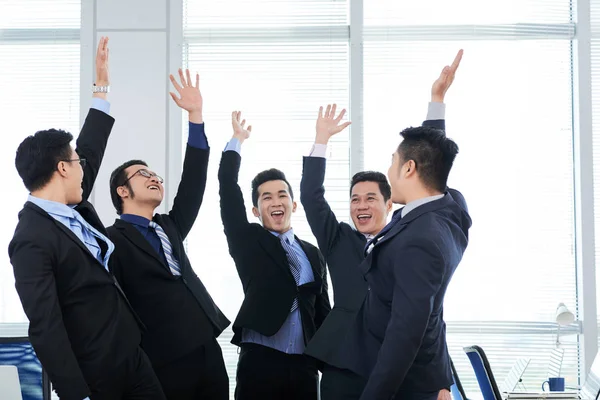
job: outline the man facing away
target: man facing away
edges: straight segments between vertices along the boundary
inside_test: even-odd
[[[17,170],[30,194],[28,200],[19,215],[19,221],[9,248],[9,255],[14,269],[16,288],[29,321],[29,338],[59,397],[63,400],[68,400],[165,399],[147,356],[140,348],[140,330],[137,319],[122,291],[108,268],[114,248],[94,208],[87,200],[92,190],[114,121],[108,114],[109,104],[105,101],[109,85],[108,66],[108,38],[101,38],[96,59],[96,80],[92,105],[77,141],[75,152],[70,145],[72,135],[64,131],[52,129],[38,132],[24,140],[18,148],[15,162]]]
[[[196,219],[203,199],[206,183],[209,154],[208,142],[204,132],[203,101],[199,88],[199,75],[194,84],[187,69],[185,78],[180,68],[180,84],[171,74],[170,78],[179,96],[171,93],[173,100],[189,113],[189,134],[181,180],[170,212],[166,214],[155,214],[155,210],[162,203],[164,194],[163,179],[149,169],[146,163],[140,160],[131,160],[116,168],[110,178],[111,197],[119,218],[107,231],[116,246],[112,268],[116,277],[147,329],[142,339],[142,347],[149,356],[167,398],[171,400],[221,400],[229,398],[229,384],[221,349],[216,339],[229,324],[194,271],[185,251],[184,242]]]
[[[234,335],[232,342],[241,347],[237,370],[236,399],[285,400],[316,400],[318,396],[318,372],[315,360],[303,354],[305,347],[330,311],[325,263],[317,248],[297,237],[291,226],[291,218],[296,209],[292,188],[281,171],[272,169],[259,173],[252,182],[252,213],[259,219],[260,224],[248,222],[242,191],[237,183],[241,160],[240,151],[242,143],[250,136],[251,127],[245,128],[245,121],[240,121],[240,113],[235,112],[231,115],[234,134],[223,153],[219,170],[221,215],[230,252],[241,280],[245,296],[239,312],[233,325]]]
[[[324,183],[327,144],[332,136],[342,131],[350,122],[341,123],[345,109],[335,119],[336,105],[327,107],[324,115],[320,109],[316,127],[317,134],[310,156],[304,158],[304,169],[301,184],[301,199],[309,223],[329,268],[334,291],[334,308],[307,347],[306,353],[324,362],[325,366],[321,380],[321,396],[322,400],[343,399],[358,399],[364,387],[364,380],[348,369],[343,368],[339,353],[346,351],[339,340],[350,329],[367,292],[367,283],[358,267],[364,259],[364,250],[366,243],[381,231],[387,223],[387,217],[392,208],[391,189],[386,177],[380,172],[366,171],[355,174],[350,182],[350,213],[355,229],[345,222],[339,222],[325,199]],[[443,69],[437,80],[433,83],[427,119],[422,125],[445,130],[444,116],[445,112],[444,97],[453,80],[460,61],[460,52],[453,64]]]
[[[360,399],[436,399],[441,389],[450,387],[453,383],[443,318],[443,301],[449,282],[463,255],[468,243],[468,232],[471,222],[464,199],[460,193],[447,189],[447,180],[458,150],[456,143],[446,137],[445,132],[431,127],[406,128],[401,134],[403,140],[393,154],[393,161],[388,171],[393,203],[406,205],[394,213],[393,220],[366,245],[366,258],[359,267],[367,280],[367,295],[359,311],[353,327],[343,340],[347,352],[342,355],[344,365],[365,379],[365,387]]]

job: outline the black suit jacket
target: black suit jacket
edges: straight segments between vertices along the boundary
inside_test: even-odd
[[[158,367],[189,353],[219,335],[230,323],[214,302],[203,284],[193,270],[184,248],[184,241],[195,221],[201,205],[205,189],[209,156],[209,151],[192,147],[188,145],[184,161],[182,177],[171,211],[167,214],[156,214],[152,220],[163,228],[172,246],[174,255],[179,262],[181,273],[180,277],[174,276],[165,261],[134,226],[120,219],[116,220],[114,225],[108,228],[108,232],[116,247],[111,266],[116,277],[147,329],[142,338],[142,346],[148,355],[154,367]]]
[[[29,321],[29,338],[59,397],[66,400],[80,400],[90,395],[90,390],[98,382],[110,377],[112,370],[126,358],[132,355],[140,343],[140,330],[138,322],[125,297],[114,278],[71,231],[33,203],[27,202],[19,215],[19,221],[12,240],[9,245],[9,255],[14,269],[16,288]],[[75,208],[91,225],[104,234],[105,230],[93,206],[87,201],[100,167],[107,141],[114,122],[113,118],[95,109],[91,109],[77,141],[77,152],[80,157],[87,159],[83,182],[83,201]],[[98,241],[104,255],[107,249],[103,241]]]
[[[244,301],[233,325],[234,335],[232,343],[240,345],[242,328],[248,328],[270,337],[278,332],[289,314],[294,298],[298,296],[305,341],[306,344],[313,336],[331,309],[327,291],[327,274],[323,257],[316,247],[296,237],[306,254],[311,264],[315,281],[297,287],[289,266],[288,259],[279,239],[260,225],[248,221],[242,193],[237,182],[241,159],[240,155],[234,151],[225,151],[222,156],[219,172],[221,215],[230,253],[235,262],[245,295]]]
[[[392,398],[411,399],[415,393],[436,392],[452,385],[452,377],[443,318],[443,302],[448,284],[466,249],[471,222],[464,199],[460,193],[450,189],[443,198],[425,204],[411,211],[398,221],[393,220],[391,229],[381,237],[381,233],[375,238],[377,242],[360,267],[368,283],[368,293],[355,322],[355,326],[344,341],[350,350],[343,355],[348,368],[369,378],[361,399],[388,399]]]
[[[364,260],[365,236],[346,223],[339,222],[325,199],[325,192],[324,183],[326,159],[321,157],[305,157],[301,185],[301,200],[309,224],[327,264],[331,277],[334,295],[334,305],[332,310],[305,350],[306,354],[339,368],[344,368],[343,362],[340,358],[340,353],[345,351],[341,345],[339,338],[344,336],[352,326],[357,313],[367,293],[367,284],[358,266]],[[423,125],[445,130],[445,120],[426,120]]]

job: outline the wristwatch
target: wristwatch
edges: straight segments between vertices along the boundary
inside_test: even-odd
[[[110,86],[97,86],[94,82],[92,90],[93,93],[109,93],[110,91]]]

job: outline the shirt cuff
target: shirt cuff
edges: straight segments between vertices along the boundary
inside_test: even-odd
[[[229,151],[234,151],[241,155],[241,145],[240,141],[236,138],[232,138],[225,147],[224,152]]]
[[[107,101],[103,99],[97,97],[93,97],[92,99],[91,108],[98,110],[105,113],[105,114],[109,114],[110,110],[110,103]]]
[[[437,102],[430,102],[428,107],[428,111],[426,120],[440,120],[445,119],[445,111],[446,107],[445,103]]]
[[[199,124],[191,122],[189,122],[189,131],[188,140],[187,144],[192,147],[205,150],[209,149],[207,138],[205,134],[205,127],[204,123]]]
[[[325,144],[321,144],[315,143],[312,147],[312,148],[309,154],[309,157],[315,157],[326,158],[327,149],[327,145]]]

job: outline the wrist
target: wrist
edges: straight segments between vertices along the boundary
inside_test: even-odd
[[[443,103],[444,101],[444,96],[442,95],[432,95],[431,98],[431,102]]]
[[[93,98],[99,98],[105,100],[107,100],[107,93],[93,93]]]
[[[189,117],[189,122],[195,123],[197,124],[201,124],[205,121],[203,121],[203,116],[201,111],[190,111],[189,113],[188,111]]]
[[[315,138],[315,144],[322,144],[327,145],[330,138],[327,136],[317,134]]]
[[[241,145],[245,140],[245,138],[244,137],[240,135],[234,134],[232,137],[232,139],[237,139],[240,143]]]

